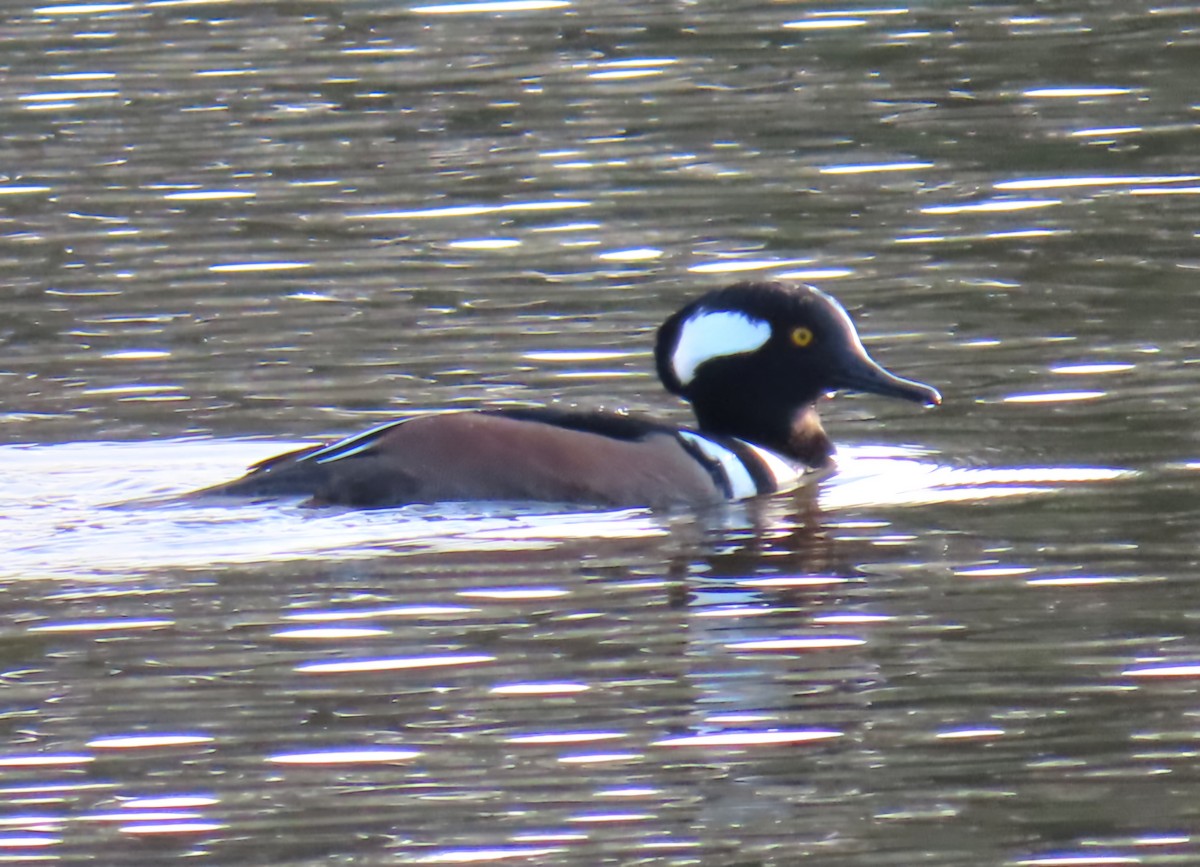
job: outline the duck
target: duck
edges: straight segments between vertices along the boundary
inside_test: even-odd
[[[238,479],[190,493],[187,498],[304,499],[304,505],[366,508],[467,501],[508,501],[606,507],[693,508],[792,491],[828,475],[834,467],[834,446],[818,418],[817,403],[830,394],[848,389],[935,407],[942,399],[935,387],[892,374],[869,356],[845,307],[824,291],[799,282],[741,282],[700,295],[669,316],[657,331],[654,350],[656,372],[665,390],[690,404],[697,424],[686,428],[620,411],[519,407],[424,413],[394,420],[328,444],[317,444],[260,461]]]

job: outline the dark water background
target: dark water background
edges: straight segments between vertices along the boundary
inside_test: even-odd
[[[217,864],[844,865],[1158,865],[1200,863],[1200,584],[1197,580],[1197,278],[1200,8],[1107,0],[1022,4],[530,3],[524,9],[381,3],[128,1],[9,5],[0,19],[0,696],[0,858],[21,863],[159,864],[179,858]],[[938,411],[850,395],[825,410],[845,467],[820,493],[703,516],[418,508],[366,513],[314,512],[289,505],[118,511],[104,504],[218,481],[295,441],[343,434],[412,410],[515,402],[621,406],[686,421],[652,376],[649,343],[661,317],[697,292],[758,275],[811,280],[844,300],[880,361],[945,393]]]

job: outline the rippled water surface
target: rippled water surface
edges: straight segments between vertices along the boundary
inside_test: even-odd
[[[1031,4],[603,3],[258,3],[210,0],[17,4],[0,23],[0,584],[1,588],[0,859],[22,863],[160,864],[183,857],[224,864],[1005,865],[1194,864],[1200,861],[1197,447],[1197,89],[1200,8],[1097,0]],[[352,512],[279,505],[117,507],[235,476],[252,460],[418,410],[502,404],[621,406],[683,422],[689,415],[654,379],[649,344],[662,317],[699,292],[751,276],[808,280],[836,294],[853,313],[874,356],[899,373],[937,385],[947,400],[934,412],[863,395],[838,397],[823,412],[841,448],[841,472],[813,492],[703,513],[599,512],[498,504]]]

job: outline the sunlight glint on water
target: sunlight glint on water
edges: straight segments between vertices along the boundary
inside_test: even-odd
[[[536,549],[574,538],[646,538],[668,533],[665,517],[643,510],[558,510],[527,504],[441,504],[366,511],[301,508],[294,502],[251,504],[181,504],[113,509],[106,506],[165,494],[158,468],[171,465],[177,493],[208,484],[266,456],[297,446],[195,440],[147,443],[102,443],[0,448],[0,505],[23,539],[9,553],[4,568],[11,576],[75,575],[218,563],[249,563],[302,558],[318,552],[341,559],[374,556],[380,547],[426,551]],[[904,449],[847,447],[840,453],[840,472],[822,485],[818,501],[825,510],[970,501],[1043,494],[1071,485],[1112,481],[1128,474],[1110,468],[957,468],[941,466]],[[734,503],[726,510],[735,527],[745,507]]]

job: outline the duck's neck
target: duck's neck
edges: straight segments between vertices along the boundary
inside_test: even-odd
[[[821,468],[830,464],[835,449],[831,440],[822,427],[816,408],[813,404],[806,404],[789,416],[749,418],[743,415],[734,415],[717,411],[707,411],[694,406],[700,430],[706,433],[736,437],[768,449],[814,468]]]
[[[824,430],[815,407],[811,404],[804,407],[793,416],[784,453],[814,468],[822,468],[828,466],[832,461],[835,448],[831,439]]]

